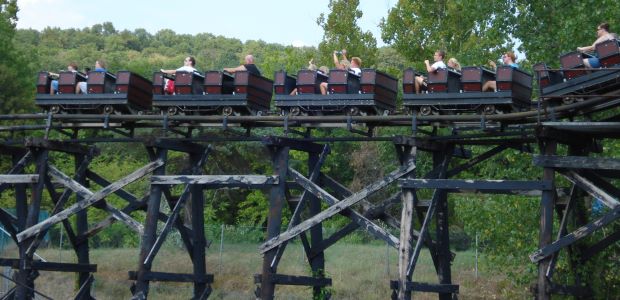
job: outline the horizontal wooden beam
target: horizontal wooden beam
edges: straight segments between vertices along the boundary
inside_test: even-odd
[[[581,227],[548,245],[536,251],[529,256],[532,263],[537,263],[541,260],[578,241],[586,237],[595,231],[620,218],[620,206],[617,207],[600,218],[588,224]]]
[[[319,153],[323,152],[324,145],[308,141],[283,137],[271,136],[267,136],[262,139],[263,144],[269,146],[273,146],[288,147],[294,150],[305,151],[303,152]],[[329,147],[328,152],[329,154]]]
[[[14,175],[0,175],[0,184],[26,184],[37,183],[39,179],[39,175],[35,174],[18,174]]]
[[[151,183],[157,185],[177,185],[181,184],[192,185],[203,185],[209,187],[235,187],[256,188],[260,188],[278,184],[279,180],[278,176],[248,175],[164,175],[160,176],[151,176]]]
[[[142,279],[148,281],[173,282],[185,282],[208,283],[213,283],[214,279],[214,274],[206,274],[203,276],[197,276],[193,274],[172,273],[164,272],[146,272]],[[138,280],[137,271],[129,271],[128,274],[130,280]]]
[[[39,138],[30,137],[25,139],[24,146],[31,148],[41,148],[49,150],[62,152],[76,154],[87,154],[91,151],[91,147],[83,145],[79,143],[69,142],[57,140],[50,140]],[[99,151],[95,148],[93,154],[97,155]]]
[[[555,168],[580,169],[610,170],[620,170],[620,159],[576,156],[550,156],[538,155],[533,158],[533,164],[540,167]]]
[[[488,191],[503,191],[532,190],[549,190],[553,188],[552,182],[548,181],[523,181],[501,180],[469,180],[447,179],[401,179],[399,182],[402,188],[427,189],[439,189],[453,191],[466,191],[468,190],[481,192]]]
[[[273,274],[268,277],[270,277],[270,282],[275,284],[286,285],[311,286],[323,287],[332,285],[332,278],[317,278],[306,276],[285,275],[279,274]],[[254,274],[254,282],[257,284],[262,283],[262,274]]]
[[[30,262],[29,266],[31,269],[45,271],[70,272],[87,272],[92,273],[97,271],[97,265],[95,264],[64,263],[50,262],[46,262],[35,260]],[[5,266],[10,267],[13,269],[19,269],[20,259],[14,259],[0,258],[0,266]]]

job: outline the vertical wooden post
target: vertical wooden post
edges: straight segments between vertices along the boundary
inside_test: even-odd
[[[204,294],[207,284],[204,280],[206,277],[206,262],[205,257],[206,253],[206,241],[204,229],[204,195],[202,186],[198,185],[193,185],[190,187],[191,195],[191,222],[192,226],[193,262],[193,272],[195,277],[194,288],[194,299],[198,299]],[[193,166],[197,166],[201,158],[201,154],[190,154],[190,164]]]
[[[26,226],[28,210],[28,205],[26,189],[27,188],[26,184],[16,184],[15,187],[17,227],[17,232],[20,232],[27,228]],[[14,275],[14,279],[19,283],[26,283],[27,274],[20,270]],[[24,290],[17,287],[15,295],[15,299],[24,299],[26,295]],[[18,246],[20,258],[24,257],[26,252],[27,246],[22,243],[19,243]],[[13,155],[13,164],[17,164],[21,158],[17,155]]]
[[[410,189],[403,189],[401,194],[402,206],[400,228],[399,260],[398,265],[398,300],[406,300],[411,299],[411,291],[406,289],[406,283],[411,281],[412,276],[407,273],[413,250],[413,229],[414,197],[415,190]],[[401,164],[405,164],[410,160],[415,158],[417,148],[406,145],[394,145],[397,147],[402,147],[400,160]],[[415,170],[406,176],[406,178],[411,179],[415,178]]]
[[[289,147],[273,146],[269,148],[272,152],[272,159],[274,167],[274,174],[279,176],[279,184],[271,188],[269,203],[269,208],[266,241],[279,235],[282,222],[282,213],[283,205],[286,200],[285,196],[286,182],[286,178],[288,166]],[[270,300],[274,299],[275,289],[275,284],[273,283],[272,276],[277,271],[276,267],[271,268],[271,263],[277,252],[277,247],[265,253],[263,260],[263,265],[261,279],[260,294],[260,298],[264,300]]]
[[[546,246],[552,242],[553,220],[553,213],[555,205],[553,190],[544,190],[542,192],[540,208],[541,210],[540,221],[539,244],[539,249]],[[548,257],[538,262],[538,277],[536,293],[536,298],[539,300],[550,300],[550,295],[549,289],[550,285],[546,276],[546,272],[552,258]],[[546,155],[555,155],[557,148],[557,142],[551,140],[543,141],[543,148],[540,150]],[[555,173],[553,168],[543,168],[543,179],[541,180],[553,182],[553,186],[555,190]]]
[[[145,222],[145,227],[141,242],[136,283],[132,299],[146,299],[148,294],[149,285],[149,281],[145,278],[145,274],[151,271],[152,263],[145,264],[145,260],[150,250],[153,246],[156,240],[158,218],[162,193],[162,185],[151,184],[146,217]],[[165,175],[165,171],[167,158],[167,149],[161,148],[157,148],[156,157],[151,157],[152,160],[160,159],[165,163],[153,171],[153,175]]]
[[[312,276],[316,278],[325,278],[325,263],[324,252],[322,251],[311,258],[309,262],[312,270]],[[311,241],[312,248],[319,248],[323,241],[322,227],[322,223],[319,224],[310,229]],[[317,214],[321,211],[321,203],[319,199],[313,195],[310,194],[308,199],[309,203],[310,216],[313,216]],[[309,152],[308,166],[309,172],[308,176],[309,178],[319,159],[319,154],[315,153]],[[315,286],[313,289],[313,299],[321,299],[327,295],[323,295],[324,287]]]
[[[83,239],[74,249],[79,263],[84,264],[90,264],[89,257],[89,239]],[[87,210],[85,209],[76,213],[76,227],[77,235],[80,236],[84,234],[88,231],[88,227]],[[87,272],[82,272],[78,274],[78,285],[76,291],[88,281],[90,274]],[[75,155],[75,170],[77,171],[82,163],[87,158],[82,154]],[[90,298],[91,283],[87,283],[82,294]],[[86,186],[85,174],[76,179],[82,185]],[[79,202],[85,199],[78,194],[76,194],[76,201]]]
[[[439,194],[438,199],[436,215],[436,229],[437,243],[438,265],[437,269],[439,282],[441,284],[451,284],[451,262],[452,258],[450,250],[449,239],[449,212],[447,192],[444,190],[438,190],[435,192]],[[443,161],[447,159],[448,161],[453,151],[453,145],[446,145],[446,147],[441,151],[433,153],[433,166],[436,168],[442,165]],[[450,293],[439,293],[439,300],[452,300],[452,294]],[[443,175],[441,179],[446,179]]]

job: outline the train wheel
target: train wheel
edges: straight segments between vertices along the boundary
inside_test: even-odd
[[[300,107],[292,107],[290,110],[289,114],[292,116],[299,116],[301,114],[301,110]]]
[[[428,116],[432,114],[433,112],[432,108],[429,106],[421,106],[419,110],[420,115],[424,116]]]
[[[61,110],[59,106],[57,105],[52,105],[49,110],[52,114],[56,114],[60,112]]]
[[[232,115],[234,111],[232,107],[228,106],[224,107],[223,106],[221,113],[222,111],[222,115],[227,116],[228,116]]]
[[[351,107],[347,108],[346,114],[351,116],[355,116],[360,115],[360,109],[357,107]]]
[[[483,114],[492,115],[490,114],[495,114],[497,110],[496,109],[495,105],[485,105],[483,108]]]
[[[104,106],[103,111],[104,114],[110,114],[114,113],[114,110],[113,106],[109,105],[105,105],[107,106]]]
[[[575,102],[575,98],[569,97],[564,97],[563,99],[562,97],[561,103],[562,101],[562,105],[567,105],[571,104]]]
[[[178,108],[173,106],[174,107],[168,107],[167,112],[168,115],[176,115],[178,112]]]

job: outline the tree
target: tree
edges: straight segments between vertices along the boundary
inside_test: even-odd
[[[18,8],[16,0],[0,0],[0,104],[0,114],[13,113],[23,111],[30,107],[34,89],[33,74],[31,70],[33,62],[26,60],[23,53],[16,50],[14,44],[15,30]]]
[[[415,0],[408,1],[402,0],[389,10],[388,17],[381,20],[382,37],[383,41],[391,44],[398,52],[409,60],[414,61],[421,65],[424,59],[431,59],[434,51],[441,49],[447,51],[448,57],[457,57],[464,65],[483,64],[489,59],[498,56],[503,51],[513,48],[514,43],[510,35],[516,9],[507,1],[495,1],[485,0],[481,1]]]
[[[329,5],[330,13],[326,16],[322,12],[317,20],[317,24],[323,28],[324,32],[323,39],[319,46],[319,50],[321,54],[321,59],[320,64],[331,64],[333,51],[337,49],[347,49],[349,57],[358,56],[362,59],[364,68],[374,66],[377,53],[376,40],[370,31],[363,32],[357,24],[357,19],[361,18],[363,14],[358,8],[359,4],[359,0],[330,0]]]

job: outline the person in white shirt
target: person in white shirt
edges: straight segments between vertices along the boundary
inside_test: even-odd
[[[340,51],[333,51],[333,58],[334,64],[337,69],[346,70],[358,76],[361,76],[361,68],[362,60],[358,57],[353,57],[350,62],[347,58],[347,52],[345,48]],[[328,83],[323,81],[320,85],[320,90],[322,95],[327,95],[328,89]],[[342,54],[343,59],[338,61],[338,53]]]
[[[604,42],[608,40],[618,39],[618,36],[614,33],[609,32],[609,23],[602,23],[597,26],[597,38],[592,45],[583,47],[578,47],[577,50],[583,53],[590,52],[594,52],[597,44]],[[601,66],[600,62],[598,57],[593,57],[589,58],[582,59],[586,68],[600,68]]]
[[[197,72],[196,68],[195,70],[195,65],[196,61],[194,57],[190,56],[189,56],[185,58],[183,66],[175,70],[173,69],[166,70],[162,69],[160,70],[161,72],[173,75],[174,74],[178,71],[193,72]]]
[[[447,67],[443,61],[445,57],[446,53],[442,50],[437,50],[434,54],[434,62],[431,66],[429,60],[425,60],[426,69],[428,73],[434,72],[440,69],[444,69]],[[426,86],[426,78],[423,76],[416,76],[415,85],[415,90],[417,94],[419,94],[422,86]]]

